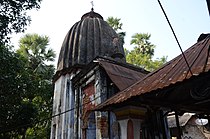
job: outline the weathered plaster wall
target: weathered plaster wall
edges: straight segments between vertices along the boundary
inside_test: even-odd
[[[63,87],[62,87],[64,84],[64,78],[66,77],[62,76],[55,82],[54,94],[53,103],[53,113],[51,114],[55,115],[61,112],[61,99],[62,97],[60,92],[62,91],[63,93]],[[54,139],[61,138],[61,126],[60,128],[61,124],[60,123],[62,119],[61,118],[60,116],[57,116],[53,118],[52,121],[51,134],[51,138]]]
[[[121,139],[127,139],[127,127],[128,119],[123,119],[125,120],[120,120],[118,121],[120,126],[120,131]]]
[[[107,81],[105,72],[104,72],[101,70],[97,70],[95,73],[95,97],[97,98],[95,102],[96,104],[97,105],[103,102],[107,99]],[[107,139],[109,138],[108,131],[108,112],[96,112],[96,139]]]
[[[120,127],[119,126],[119,122],[117,120],[116,116],[113,112],[109,112],[109,126],[110,130],[109,128],[110,132],[110,139],[119,139],[120,136],[119,133],[120,135],[119,131]]]
[[[93,112],[91,113],[90,114],[88,118],[88,123],[86,131],[84,134],[86,135],[82,137],[86,137],[86,139],[95,139],[96,137],[96,123],[95,112]]]
[[[74,108],[74,93],[72,89],[72,84],[70,80],[73,76],[73,74],[69,75],[69,74],[64,75],[66,76],[61,76],[55,83],[54,95],[53,104],[53,115],[57,115],[58,114]],[[72,126],[74,122],[73,113],[74,115],[74,110],[72,110],[70,111],[55,117],[52,120],[51,135],[51,139],[66,139],[73,138],[72,134],[73,130],[73,126]]]
[[[86,117],[90,115],[90,110],[94,109],[96,106],[106,100],[108,95],[108,89],[109,91],[107,84],[107,76],[105,72],[99,68],[95,68],[93,72],[93,70],[88,73],[87,75],[92,75],[92,76],[87,77],[87,79],[81,86],[81,97],[80,95],[82,105],[81,109],[82,113],[81,112],[82,119],[81,123],[83,128],[87,128],[84,130],[82,130],[82,137],[90,138],[103,139],[115,139],[115,136],[110,135],[110,128],[109,124],[111,124],[111,126],[114,121],[116,121],[116,117],[112,115],[112,116],[107,112],[97,112],[99,111],[94,112],[95,120],[93,123],[87,121],[91,120]],[[90,131],[90,128],[95,128],[95,131]],[[93,117],[90,119],[93,120]],[[95,73],[93,75],[91,73]],[[88,125],[91,124],[93,125]]]
[[[82,78],[74,84],[73,84],[71,80],[75,75],[74,73],[61,76],[55,83],[54,97],[53,110],[53,115],[54,115],[70,110],[70,111],[55,117],[52,120],[51,135],[51,139],[73,139],[77,138],[81,139],[83,138],[110,139],[118,139],[118,136],[116,136],[116,132],[111,132],[110,129],[114,122],[116,122],[116,117],[112,115],[112,116],[107,112],[94,112],[93,111],[94,115],[88,118],[92,109],[99,104],[100,104],[106,100],[108,96],[108,90],[111,91],[111,89],[108,89],[107,80],[107,76],[105,72],[99,68],[94,68]],[[89,130],[95,129],[95,133]],[[87,122],[88,120],[92,120],[92,122]]]

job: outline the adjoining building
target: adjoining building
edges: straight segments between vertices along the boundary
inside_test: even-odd
[[[210,135],[208,121],[207,119],[199,119],[197,116],[192,113],[185,113],[181,116],[179,116],[179,123],[182,133],[182,138],[187,139],[209,139],[210,137]],[[170,115],[172,116],[168,116],[168,126],[169,126],[172,139],[176,139],[178,134],[177,132],[177,128],[175,115]]]

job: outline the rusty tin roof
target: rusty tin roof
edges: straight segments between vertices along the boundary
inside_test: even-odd
[[[97,57],[90,63],[77,75],[72,79],[75,84],[79,79],[80,79],[84,77],[90,70],[94,69],[95,66],[100,65],[105,71],[114,84],[118,87],[120,91],[121,91],[133,84],[139,80],[145,77],[149,72],[141,68],[128,63],[122,63],[113,59],[106,57]]]
[[[111,63],[107,61],[101,60],[99,60],[99,64],[103,67],[110,78],[115,84],[119,89],[121,91],[133,84],[144,77],[145,77],[148,72],[144,71],[140,71],[136,69],[135,70],[128,67],[126,67],[124,66],[129,64],[118,65],[115,61],[115,63]]]
[[[183,55],[180,55],[168,62],[163,66],[157,70],[149,74],[142,79],[137,82],[124,90],[118,93],[117,94],[98,106],[97,109],[103,109],[105,106],[112,105],[123,102],[130,98],[134,96],[136,96],[153,91],[157,90],[158,89],[162,89],[166,87],[176,83],[181,82],[192,77],[193,76],[197,76],[202,73],[204,72],[208,72],[210,69],[210,55],[209,57],[210,52],[209,47],[210,49],[210,34],[207,38],[195,44],[184,52],[184,54],[191,68],[192,74],[189,71],[189,69],[183,57]]]

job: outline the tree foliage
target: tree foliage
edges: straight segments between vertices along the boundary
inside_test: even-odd
[[[163,65],[167,61],[167,57],[163,56],[164,57],[154,60],[152,59],[154,55],[154,53],[155,45],[151,44],[151,43],[149,40],[151,36],[150,34],[140,33],[136,33],[136,34],[132,36],[131,44],[133,44],[135,45],[133,50],[129,51],[130,50],[125,50],[126,52],[126,58],[127,62],[133,64],[137,66],[139,66],[149,71],[152,71],[158,68]]]
[[[107,20],[106,20],[109,25],[117,32],[120,30],[122,30],[122,25],[123,25],[120,21],[121,19],[120,18],[108,17]]]
[[[156,69],[165,63],[166,63],[167,59],[167,57],[158,58],[155,60],[152,59],[154,55],[154,51],[156,46],[149,41],[151,35],[147,33],[137,33],[132,36],[131,44],[135,45],[134,49],[130,51],[126,49],[123,50],[125,50],[126,60],[127,62],[135,65],[144,68],[149,71],[152,71]],[[107,22],[118,34],[119,37],[122,41],[124,44],[124,38],[126,34],[126,32],[122,32],[122,25],[123,25],[120,20],[121,20],[120,18],[108,17]]]
[[[20,39],[19,44],[19,48],[17,52],[26,59],[25,65],[28,69],[28,70],[32,72],[35,79],[35,83],[34,94],[35,94],[32,98],[32,102],[37,108],[38,113],[36,119],[38,121],[42,121],[48,117],[50,117],[52,112],[52,103],[53,89],[52,78],[54,74],[55,69],[53,65],[48,63],[54,61],[55,56],[55,52],[51,49],[47,47],[49,43],[49,38],[46,36],[41,36],[37,34],[27,34],[22,38]],[[50,128],[51,122],[49,121],[46,121],[38,123],[29,129],[27,130],[27,134],[26,134],[28,138],[38,138],[43,139],[49,137],[50,133]]]
[[[44,36],[40,36],[36,34],[28,34],[21,38],[20,43],[19,42],[20,47],[17,51],[17,53],[12,51],[9,47],[1,46],[0,53],[0,72],[1,76],[0,97],[0,101],[1,103],[0,108],[2,111],[0,119],[0,138],[41,138],[39,139],[49,138],[50,134],[50,126],[51,122],[49,120],[45,120],[46,118],[51,116],[52,106],[53,87],[51,79],[54,73],[55,69],[53,65],[48,63],[49,61],[53,61],[55,56],[53,49],[46,49],[49,42],[48,37]]]
[[[126,34],[126,32],[122,32],[122,25],[123,25],[120,20],[122,20],[120,18],[108,17],[106,21],[118,34],[118,35],[124,45],[124,38]]]
[[[151,57],[154,55],[154,51],[155,45],[151,44],[149,41],[149,40],[151,36],[150,34],[144,33],[137,33],[132,36],[131,44],[134,44],[135,45],[136,53],[141,53],[147,55]]]
[[[30,80],[30,76],[29,72],[26,71],[24,67],[24,61],[19,55],[12,51],[10,47],[6,48],[6,47],[1,45],[0,48],[0,79],[1,77],[0,84],[0,103],[1,103],[0,107],[1,111],[0,116],[0,138],[14,138],[18,136],[18,135],[23,136],[24,136],[26,129],[31,126],[32,123],[34,118],[37,113],[35,106],[30,102],[25,99],[28,94],[28,91],[33,85]]]
[[[37,34],[27,34],[22,38],[20,39],[19,44],[19,48],[17,51],[18,53],[28,60],[26,64],[35,72],[40,72],[38,73],[46,72],[48,67],[46,64],[46,62],[50,62],[54,61],[55,56],[55,52],[51,49],[47,49],[47,47],[49,43],[49,38],[46,36],[40,36]]]
[[[14,32],[16,33],[23,32],[26,28],[26,27],[30,22],[31,21],[30,16],[27,15],[27,11],[33,9],[33,8],[38,9],[40,8],[40,4],[41,0],[1,0],[0,3],[0,43],[3,44],[7,43],[9,40],[9,39],[8,35]]]

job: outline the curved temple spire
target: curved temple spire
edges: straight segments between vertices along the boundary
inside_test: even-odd
[[[115,29],[111,28],[107,22],[103,20],[103,17],[99,14],[95,12],[92,11],[87,13],[82,16],[80,21],[74,24],[67,34],[64,40],[60,51],[57,68],[57,71],[61,71],[65,69],[72,68],[80,67],[80,68],[92,61],[95,57],[106,57],[114,59],[118,61],[125,62],[125,57],[123,45],[117,34],[114,30]]]

